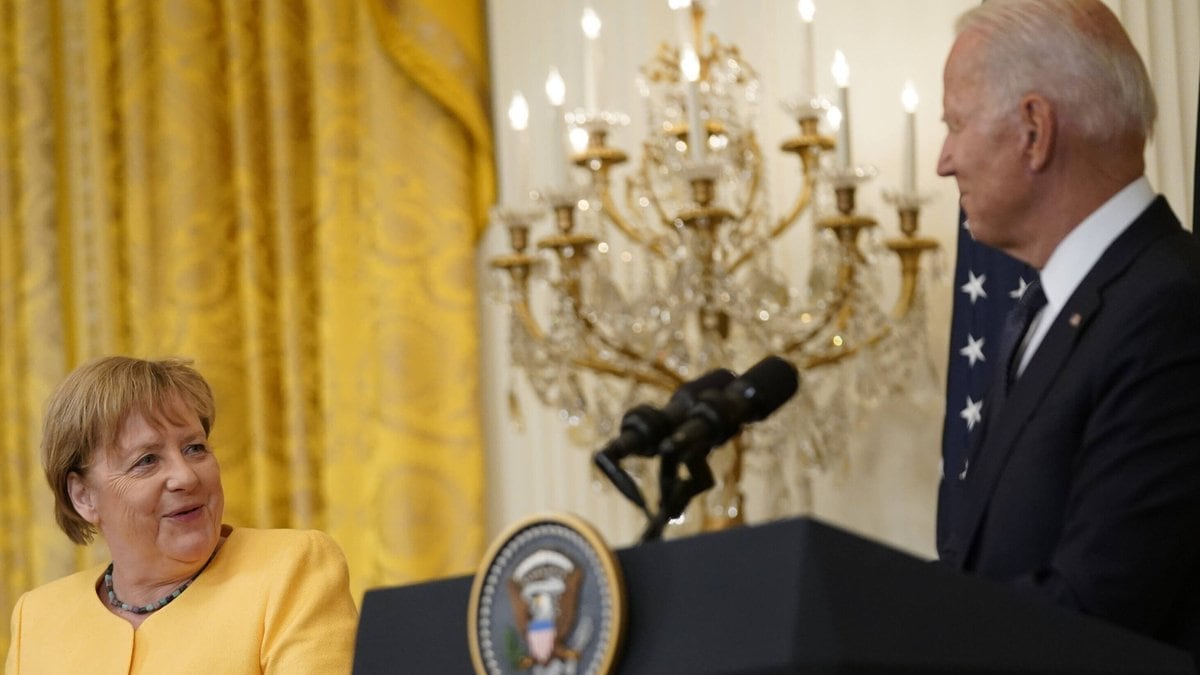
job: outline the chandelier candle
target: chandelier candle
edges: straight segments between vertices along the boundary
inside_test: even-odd
[[[675,13],[679,44],[688,44],[693,42],[693,37],[691,13],[692,4],[691,0],[668,0],[668,6]]]
[[[516,138],[517,171],[516,176],[516,195],[513,203],[518,203],[528,198],[530,185],[530,172],[529,168],[530,158],[530,152],[528,130],[529,108],[526,100],[520,91],[515,91],[508,110],[508,115],[511,127],[514,131]]]
[[[598,49],[598,41],[602,25],[601,21],[596,13],[591,7],[586,7],[583,12],[581,20],[581,26],[585,36],[584,68],[585,100],[585,108],[588,113],[598,112],[597,74],[600,69],[600,57]]]
[[[686,88],[688,123],[688,145],[690,157],[693,161],[702,161],[704,157],[706,133],[701,118],[701,109],[699,91],[700,63],[696,52],[693,46],[689,44],[684,47],[681,63],[681,69],[686,81]]]
[[[848,106],[848,92],[849,70],[848,62],[842,51],[837,49],[831,70],[833,77],[838,88],[838,105],[841,115],[841,121],[838,131],[836,146],[836,166],[840,169],[845,169],[851,167],[850,120]]]
[[[919,98],[912,81],[907,80],[900,99],[905,111],[905,123],[902,183],[902,189],[905,194],[916,195],[916,117],[915,113],[919,102]]]
[[[815,98],[816,94],[815,59],[814,55],[815,47],[814,27],[815,7],[813,0],[799,0],[798,9],[803,25],[801,53],[801,66],[799,70],[801,77],[799,94],[801,102]]]
[[[550,141],[550,188],[557,188],[565,187],[567,180],[567,157],[565,149],[565,131],[563,106],[565,99],[565,84],[557,68],[552,67],[546,82],[545,89],[549,101],[552,107],[553,116]]]

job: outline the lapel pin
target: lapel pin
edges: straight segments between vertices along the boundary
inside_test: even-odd
[[[1069,319],[1069,325],[1074,328],[1078,328],[1082,322],[1082,318],[1080,313],[1073,313]]]

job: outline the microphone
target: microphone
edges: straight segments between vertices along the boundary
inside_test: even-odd
[[[683,384],[673,394],[668,402],[661,410],[646,404],[639,405],[629,410],[622,418],[619,436],[611,441],[598,453],[616,462],[632,454],[653,456],[659,443],[673,432],[681,424],[687,420],[691,410],[699,401],[701,395],[707,392],[724,388],[735,380],[734,374],[726,369],[718,369],[707,373],[696,379]]]
[[[799,382],[798,370],[789,362],[776,356],[769,356],[721,389],[703,392],[695,406],[689,411],[688,419],[659,444],[661,506],[657,515],[652,517],[641,538],[642,543],[660,538],[668,520],[680,516],[691,498],[712,487],[715,481],[706,459],[709,450],[729,440],[746,424],[764,419],[778,408],[796,392]],[[679,464],[684,464],[687,469],[685,476],[679,475]]]
[[[694,448],[705,454],[711,449],[729,440],[746,424],[764,419],[794,395],[799,386],[799,372],[793,364],[777,356],[768,356],[721,389],[702,392],[697,402],[688,413],[688,419],[660,443],[657,451],[666,458],[676,458]]]
[[[620,460],[632,454],[653,456],[659,444],[686,420],[702,394],[728,386],[734,379],[734,374],[726,369],[718,369],[709,372],[694,380],[681,385],[662,409],[643,404],[630,409],[622,418],[620,435],[595,454],[593,459],[594,463],[625,496],[645,511],[645,502],[635,482],[619,465]]]

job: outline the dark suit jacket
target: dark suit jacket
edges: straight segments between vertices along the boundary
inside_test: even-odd
[[[1180,646],[1200,657],[1200,242],[1182,228],[1164,199],[1159,196],[1100,258],[1062,309],[1020,378],[1007,391],[1000,375],[986,399],[991,406],[973,443],[966,477],[946,475],[939,492],[939,558],[957,569],[1018,585],[1057,602]]]

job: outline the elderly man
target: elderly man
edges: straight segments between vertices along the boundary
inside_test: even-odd
[[[943,562],[967,572],[1013,584],[1062,605],[1105,618],[1200,655],[1200,247],[1144,177],[1143,151],[1157,112],[1146,69],[1119,20],[1098,0],[990,0],[961,16],[944,72],[944,118],[948,131],[937,170],[956,179],[972,236],[1037,268],[1040,277],[1019,301],[1008,350],[998,364],[983,416],[962,466],[945,466],[939,497],[938,551]]]

